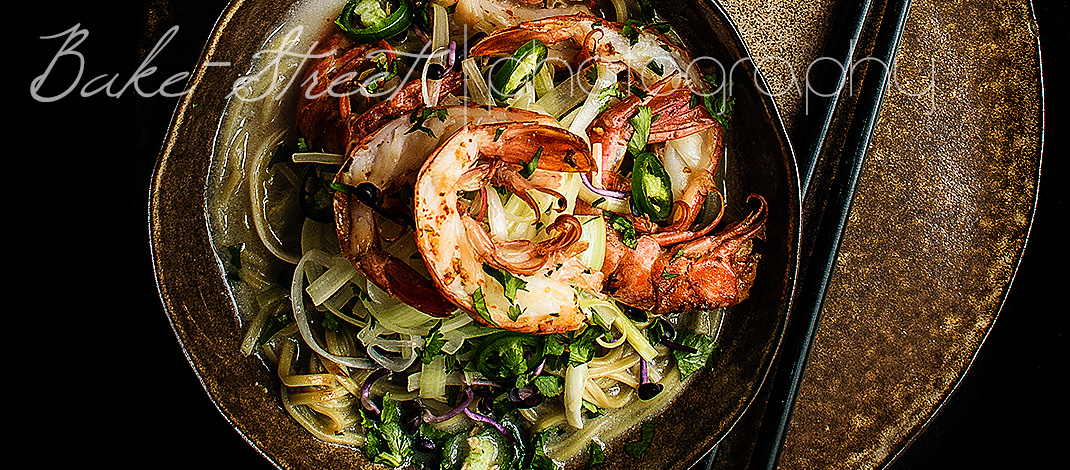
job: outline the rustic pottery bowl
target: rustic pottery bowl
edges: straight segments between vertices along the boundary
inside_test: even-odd
[[[297,424],[280,405],[278,377],[259,358],[238,352],[243,330],[236,301],[229,289],[209,231],[207,182],[210,165],[220,150],[217,139],[231,87],[238,75],[234,71],[245,71],[270,32],[278,30],[280,17],[297,2],[286,0],[249,1],[236,0],[221,15],[191,79],[191,91],[179,102],[155,169],[150,198],[150,240],[158,288],[178,341],[212,401],[237,432],[274,465],[283,468],[373,468],[358,450],[317,440]],[[609,469],[679,469],[691,466],[722,439],[749,406],[768,372],[779,345],[791,302],[798,257],[800,207],[795,159],[776,108],[742,40],[722,9],[709,1],[683,0],[661,4],[662,11],[681,13],[669,16],[678,32],[692,47],[693,56],[715,58],[730,75],[735,106],[726,137],[729,162],[726,176],[728,201],[744,201],[752,193],[765,197],[769,208],[766,237],[758,246],[763,258],[749,300],[728,310],[721,328],[719,359],[701,373],[664,411],[652,419],[657,427],[652,445],[640,461],[622,451],[623,444],[637,439],[637,428],[625,433],[606,448]],[[740,218],[746,206],[737,202],[728,217]],[[230,68],[208,65],[230,61]]]

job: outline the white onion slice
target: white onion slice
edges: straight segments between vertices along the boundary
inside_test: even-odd
[[[340,356],[332,354],[319,344],[311,330],[305,309],[303,286],[305,264],[314,263],[324,266],[331,265],[332,257],[326,253],[318,250],[311,250],[303,255],[298,261],[291,287],[291,300],[293,308],[295,322],[305,342],[316,353],[338,364],[359,369],[375,369],[381,367],[377,363],[366,358]]]

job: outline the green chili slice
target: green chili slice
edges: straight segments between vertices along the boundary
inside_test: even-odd
[[[406,30],[413,20],[411,0],[397,0],[392,12],[388,12],[383,9],[378,0],[349,0],[334,23],[352,40],[359,43],[370,43],[392,37]]]
[[[547,46],[536,38],[519,47],[511,57],[505,58],[501,68],[493,75],[491,91],[495,99],[503,101],[516,93],[520,88],[534,77],[541,69],[547,57]]]
[[[670,179],[661,161],[654,153],[645,152],[636,156],[633,166],[632,181],[632,197],[635,204],[642,212],[650,216],[652,221],[663,221],[669,218],[673,203],[673,198]]]

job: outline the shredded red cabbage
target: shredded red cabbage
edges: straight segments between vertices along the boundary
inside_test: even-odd
[[[430,411],[425,409],[423,417],[424,421],[428,423],[440,423],[452,418],[465,411],[467,411],[468,407],[472,402],[474,397],[473,391],[471,387],[465,387],[465,397],[459,405],[450,411],[440,416],[433,415]]]
[[[380,410],[370,397],[370,389],[375,382],[389,374],[390,370],[386,368],[380,368],[369,375],[362,386],[360,399],[364,409],[377,415],[380,415]]]
[[[581,172],[580,174],[581,180],[588,189],[594,193],[604,197],[626,200],[631,196],[628,193],[595,187],[591,182],[587,173]]]

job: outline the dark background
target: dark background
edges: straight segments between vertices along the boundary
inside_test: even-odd
[[[148,198],[151,173],[177,98],[141,97],[131,88],[119,97],[70,95],[54,103],[35,103],[25,87],[45,70],[64,39],[40,39],[79,24],[91,34],[78,48],[85,60],[82,82],[102,74],[119,75],[116,88],[130,78],[145,53],[173,25],[179,32],[152,63],[158,72],[141,81],[143,92],[154,92],[166,77],[192,70],[217,17],[228,2],[218,0],[182,3],[162,1],[40,2],[28,27],[16,28],[16,60],[7,68],[16,78],[20,108],[8,140],[15,143],[16,171],[8,171],[8,206],[16,210],[5,226],[18,234],[8,298],[21,299],[6,314],[15,319],[7,335],[5,393],[13,397],[9,427],[15,430],[17,445],[44,450],[33,457],[39,465],[108,464],[117,467],[193,467],[270,468],[269,464],[237,434],[216,410],[189,367],[166,318],[155,287],[148,243]],[[897,470],[982,466],[1007,461],[1020,468],[1049,466],[1066,440],[1066,306],[1054,303],[1066,287],[1066,246],[1058,228],[1065,216],[1066,93],[1067,4],[1054,1],[1035,1],[1040,30],[1046,99],[1045,150],[1037,211],[1027,248],[1004,308],[967,376],[933,421],[891,468]],[[69,66],[55,69],[42,95],[55,95],[72,82],[79,71]]]

